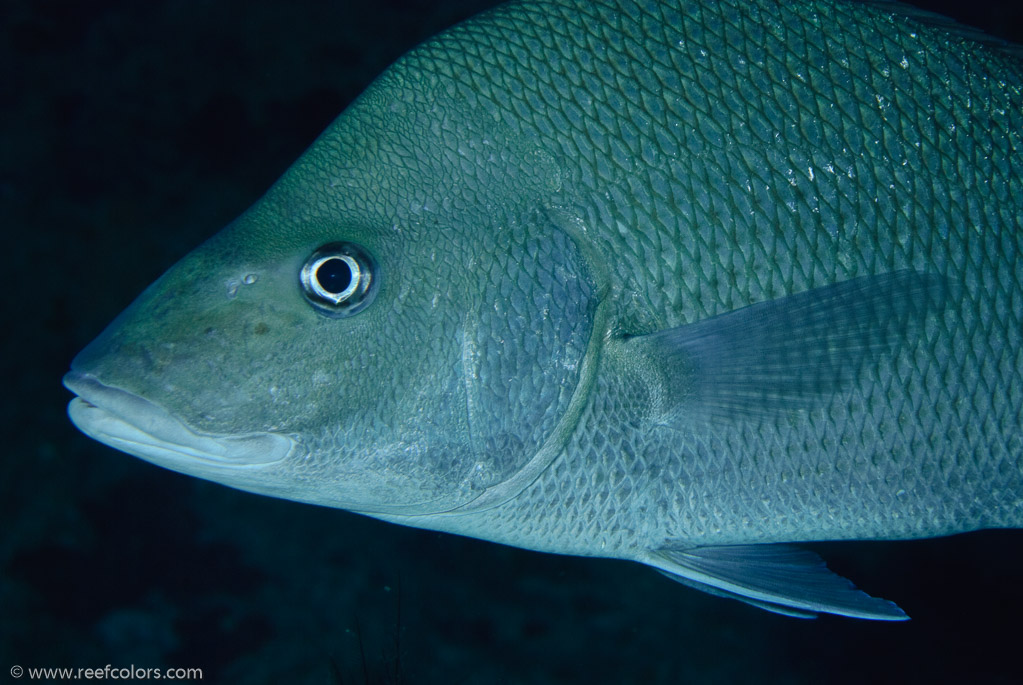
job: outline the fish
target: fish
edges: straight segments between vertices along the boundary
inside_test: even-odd
[[[826,614],[878,620],[906,620],[897,604],[862,592],[799,542],[909,539],[1023,525],[1023,264],[1023,50],[947,20],[895,3],[810,0],[790,5],[766,0],[522,0],[498,6],[436,36],[403,56],[370,85],[250,209],[167,271],[76,356],[64,378],[70,419],[85,435],[156,465],[246,491],[357,512],[383,520],[546,552],[638,561],[681,584],[800,619]]]

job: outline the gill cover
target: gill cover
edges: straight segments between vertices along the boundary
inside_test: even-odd
[[[466,403],[470,444],[486,491],[455,512],[477,511],[494,506],[518,494],[551,463],[564,446],[579,417],[595,374],[599,345],[595,343],[599,304],[597,286],[578,244],[543,212],[535,212],[490,233],[482,241],[487,260],[470,266],[478,276],[472,304],[464,316],[461,363],[466,386]]]

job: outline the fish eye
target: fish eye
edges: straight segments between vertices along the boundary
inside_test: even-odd
[[[319,312],[331,317],[345,317],[358,313],[371,303],[376,293],[379,273],[376,262],[365,249],[355,243],[337,242],[324,245],[318,249],[307,259],[300,272],[300,281],[305,297]]]

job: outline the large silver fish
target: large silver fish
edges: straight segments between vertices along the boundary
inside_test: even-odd
[[[688,585],[798,617],[827,612],[876,619],[905,618],[896,605],[861,593],[792,541],[912,538],[1023,524],[1023,62],[1017,49],[900,5],[829,0],[528,0],[507,4],[448,31],[409,53],[384,73],[249,211],[166,273],[76,358],[64,382],[76,395],[68,410],[80,430],[109,445],[168,468],[250,491],[361,512],[386,520],[546,551],[639,560]]]

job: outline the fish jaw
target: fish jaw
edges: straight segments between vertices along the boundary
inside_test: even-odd
[[[191,428],[158,405],[129,391],[106,385],[92,375],[71,370],[63,379],[63,385],[77,395],[68,405],[68,414],[73,423],[85,434],[107,445],[172,470],[215,480],[227,470],[261,469],[282,462],[292,453],[297,442],[289,436],[268,432],[259,432],[242,435],[225,435],[200,432]]]

